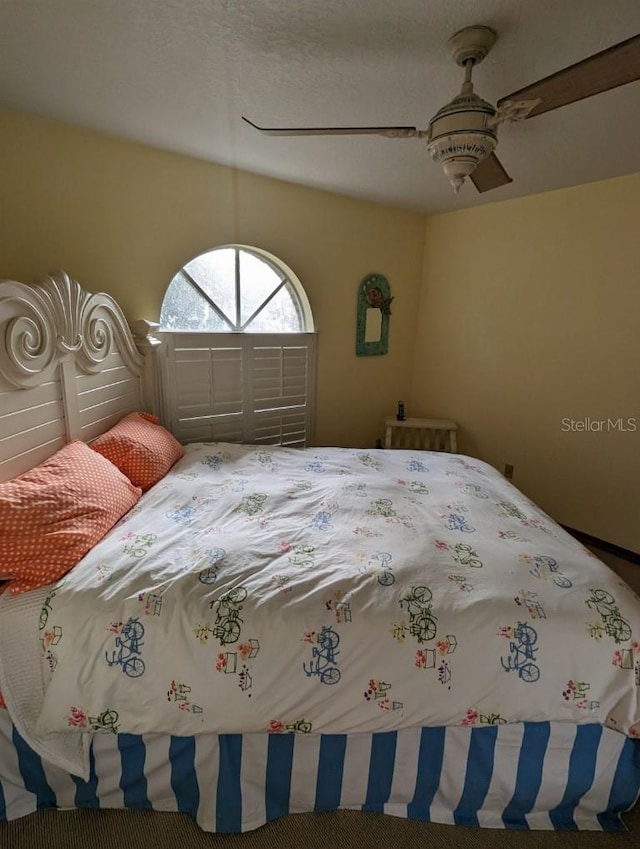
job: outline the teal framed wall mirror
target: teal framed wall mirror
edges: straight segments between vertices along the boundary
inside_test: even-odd
[[[368,356],[383,355],[388,352],[389,320],[391,313],[390,306],[393,299],[388,281],[382,274],[369,274],[363,279],[358,288],[356,344],[356,356]]]

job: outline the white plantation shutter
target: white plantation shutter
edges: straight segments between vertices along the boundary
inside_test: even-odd
[[[188,333],[172,332],[164,334],[164,419],[180,442],[222,441],[258,444],[279,444],[301,448],[310,442],[312,433],[315,365],[315,333],[260,334],[242,333]]]
[[[301,344],[297,339],[285,336],[277,342],[269,338],[269,344],[262,344],[257,341],[251,345],[248,359],[250,392],[253,410],[247,416],[247,433],[252,433],[250,442],[296,446],[307,445],[310,427],[309,380],[311,358],[309,345],[306,339]],[[315,341],[313,334],[300,334],[303,336]]]

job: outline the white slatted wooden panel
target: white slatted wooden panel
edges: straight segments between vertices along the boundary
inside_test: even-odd
[[[72,439],[90,440],[114,424],[126,413],[143,408],[141,375],[144,365],[118,305],[107,295],[91,295],[63,272],[55,272],[39,284],[28,286],[11,281],[0,281],[0,481],[8,480],[40,463]]]
[[[214,348],[209,351],[210,359],[211,401],[211,410],[214,415],[232,415],[242,413],[244,397],[244,370],[243,353],[241,348]]]
[[[257,443],[280,444],[292,447],[303,447],[307,441],[307,433],[310,384],[309,375],[310,350],[307,345],[279,344],[270,346],[252,345],[250,352],[253,406],[251,441]]]
[[[4,392],[0,387],[0,434],[4,436],[13,431],[6,416],[24,411],[31,408],[47,404],[60,402],[62,397],[59,381],[49,381],[33,388],[17,390],[13,387],[4,387]]]
[[[243,438],[242,416],[244,388],[242,346],[227,344],[218,347],[208,344],[209,335],[197,334],[181,334],[171,336],[168,376],[169,384],[168,391],[173,400],[170,418],[172,428],[178,439],[185,442],[200,441],[221,441],[240,442]]]
[[[307,392],[308,354],[306,346],[288,347],[277,346],[271,347],[262,347],[254,346],[252,360],[253,391],[254,407],[256,411],[281,407],[305,406],[307,402]]]
[[[204,440],[303,446],[310,440],[314,394],[315,334],[195,334],[165,333],[164,337],[165,419],[180,440],[186,442]]]
[[[6,480],[41,462],[65,444],[66,440],[66,431],[60,381],[50,381],[37,387],[26,389],[15,389],[5,386],[0,393],[0,480]]]
[[[103,370],[95,374],[78,374],[75,379],[80,435],[81,440],[89,441],[105,431],[130,411],[142,409],[141,384],[139,377],[132,375],[125,365],[119,352],[113,351],[105,358]]]
[[[307,433],[306,429],[307,421],[306,410],[298,413],[288,414],[262,413],[255,416],[254,423],[254,435],[253,442],[261,444],[280,444],[287,447],[305,447]]]
[[[244,434],[241,416],[231,420],[217,418],[186,420],[181,423],[178,430],[180,442],[213,442],[217,441],[238,443],[244,441]]]

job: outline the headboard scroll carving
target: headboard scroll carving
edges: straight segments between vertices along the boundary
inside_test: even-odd
[[[114,348],[114,342],[127,366],[133,374],[141,375],[145,361],[136,349],[124,317],[116,302],[109,295],[88,293],[63,271],[56,271],[40,283],[29,286],[15,282],[4,282],[0,299],[0,312],[4,342],[0,349],[0,373],[11,385],[22,388],[36,386],[51,378],[61,360],[73,358],[80,370],[87,374],[99,371],[104,360]]]
[[[153,411],[158,407],[155,353],[160,342],[152,334],[155,324],[144,321],[139,351],[120,308],[110,295],[89,293],[62,271],[56,271],[41,282],[28,285],[13,281],[0,281],[0,481],[8,480],[45,460],[70,440],[79,439],[90,442],[129,412],[142,409]]]

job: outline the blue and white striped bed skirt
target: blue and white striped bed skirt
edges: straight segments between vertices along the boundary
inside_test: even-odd
[[[442,823],[516,829],[579,829],[624,830],[619,814],[633,806],[640,791],[640,742],[596,725],[529,723],[496,726],[411,729],[390,733],[316,736],[267,734],[178,737],[155,735],[96,735],[91,750],[91,777],[87,783],[45,763],[28,747],[10,723],[6,710],[0,710],[0,819],[12,820],[41,808],[132,808],[187,812],[207,831],[238,832],[252,829],[287,813],[353,808]]]

